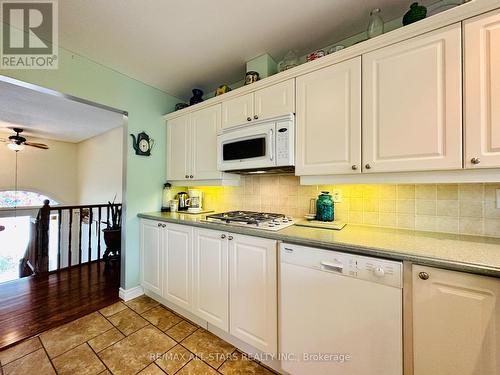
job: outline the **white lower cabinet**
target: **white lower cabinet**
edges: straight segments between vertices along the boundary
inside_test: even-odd
[[[228,276],[228,246],[227,235],[222,232],[196,228],[194,233],[193,294],[194,298],[193,303],[193,313],[217,327],[226,331],[229,331],[229,300],[228,295],[229,291]]]
[[[414,375],[427,375],[431,374],[448,375],[500,375],[500,279],[486,277],[428,267],[414,265],[412,270],[413,286],[413,359]]]
[[[230,306],[230,334],[267,353],[277,353],[277,241],[241,235],[229,235]]]
[[[164,224],[166,226],[163,232],[162,248],[163,256],[163,291],[162,296],[167,300],[189,311],[192,309],[192,285],[191,281],[192,271],[192,248],[193,228],[187,226],[172,224]]]
[[[150,220],[141,220],[141,284],[143,288],[156,294],[258,350],[268,353],[277,353],[277,241],[182,225],[166,223]]]
[[[150,220],[141,220],[140,229],[140,272],[141,286],[159,295],[162,295],[162,275],[163,273],[161,268],[162,264],[162,228],[163,224],[159,222]]]

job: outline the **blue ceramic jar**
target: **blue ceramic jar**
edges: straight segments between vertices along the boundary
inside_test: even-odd
[[[323,221],[334,221],[334,203],[331,195],[327,191],[323,191],[318,197],[316,204],[316,220]]]

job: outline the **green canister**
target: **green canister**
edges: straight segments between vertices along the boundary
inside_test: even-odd
[[[334,203],[331,195],[326,191],[322,191],[318,197],[316,203],[316,220],[323,221],[334,221]]]

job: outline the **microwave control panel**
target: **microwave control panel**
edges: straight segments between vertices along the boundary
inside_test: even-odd
[[[294,165],[294,131],[293,122],[289,121],[285,121],[283,122],[276,122],[276,135],[275,137],[276,141],[275,145],[276,149],[276,166],[287,166]]]

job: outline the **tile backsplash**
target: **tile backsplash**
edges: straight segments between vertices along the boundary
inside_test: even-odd
[[[277,212],[301,218],[309,211],[310,199],[316,197],[321,191],[340,192],[343,202],[335,204],[335,218],[349,223],[430,231],[500,237],[500,209],[496,209],[496,189],[500,189],[500,184],[479,183],[471,184],[403,184],[393,185],[389,184],[308,186],[299,184],[299,178],[294,176],[245,176],[238,187],[199,187],[204,193],[204,208],[221,211],[243,209],[257,211]]]

